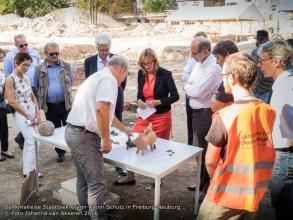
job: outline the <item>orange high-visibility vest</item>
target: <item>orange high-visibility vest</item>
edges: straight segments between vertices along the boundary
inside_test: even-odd
[[[275,117],[275,112],[270,106],[265,103],[260,101],[252,102],[238,104],[233,104],[214,114],[219,114],[223,122],[228,134],[228,142],[226,148],[226,155],[224,161],[220,160],[212,177],[210,185],[207,194],[207,198],[218,205],[234,209],[246,210],[252,212],[256,211],[261,200],[265,192],[271,178],[273,165],[274,165],[275,153],[272,140],[272,130]]]

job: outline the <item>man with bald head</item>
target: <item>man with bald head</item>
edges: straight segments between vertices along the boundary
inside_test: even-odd
[[[205,167],[205,154],[207,146],[207,142],[205,139],[211,125],[212,120],[211,101],[211,97],[214,92],[216,92],[222,81],[220,74],[222,70],[220,66],[216,62],[216,58],[211,52],[211,45],[210,41],[206,38],[202,36],[198,36],[193,39],[190,46],[191,52],[191,56],[197,61],[190,76],[188,80],[184,85],[184,89],[189,99],[189,104],[193,111],[192,116],[193,140],[193,145],[203,148],[202,165],[201,169],[201,173],[200,200],[204,198],[209,182],[209,177]],[[194,190],[194,187],[189,187],[188,190]]]

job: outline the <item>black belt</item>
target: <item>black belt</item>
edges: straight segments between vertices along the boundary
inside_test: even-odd
[[[284,152],[288,152],[293,153],[293,146],[289,146],[291,147],[284,148],[274,149],[277,151]]]
[[[211,111],[211,108],[201,108],[199,109],[193,109],[194,112],[198,112],[207,111]]]
[[[65,104],[64,100],[63,102],[53,103],[46,103],[49,105],[56,105],[54,106],[64,105]]]
[[[97,135],[95,132],[88,131],[84,126],[79,126],[73,125],[69,123],[67,123],[67,126],[76,130],[81,131],[79,132],[89,133]]]

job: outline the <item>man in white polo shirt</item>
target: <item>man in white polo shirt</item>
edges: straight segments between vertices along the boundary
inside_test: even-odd
[[[276,219],[291,219],[293,215],[293,136],[293,74],[287,70],[291,65],[292,48],[284,41],[278,40],[274,40],[262,44],[259,50],[259,66],[264,74],[265,77],[272,77],[274,81],[272,88],[273,91],[270,104],[273,106],[276,111],[276,118],[273,129],[273,140],[276,152],[276,157],[271,182],[269,187],[271,194],[271,201],[272,205],[275,209]]]
[[[77,194],[80,205],[88,208],[91,214],[91,219],[104,219],[103,207],[105,199],[106,187],[104,179],[104,168],[103,153],[108,153],[111,151],[110,124],[129,135],[131,134],[116,117],[114,114],[118,90],[118,86],[125,80],[128,70],[129,65],[127,60],[120,56],[114,56],[109,61],[107,67],[100,71],[93,74],[85,80],[77,91],[72,107],[67,120],[68,124],[65,131],[65,138],[66,142],[71,149],[77,172]]]

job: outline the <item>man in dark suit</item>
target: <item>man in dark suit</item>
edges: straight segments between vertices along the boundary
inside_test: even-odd
[[[85,73],[86,78],[87,78],[92,74],[98,71],[103,69],[107,64],[109,60],[114,54],[110,53],[111,44],[111,40],[110,36],[106,33],[101,33],[96,37],[95,42],[96,48],[98,52],[98,53],[85,59],[84,63]],[[127,78],[122,83],[118,88],[118,95],[116,103],[115,111],[115,115],[121,122],[122,120],[122,115],[124,103],[124,95],[123,95],[126,85]],[[119,175],[125,176],[127,174],[126,173],[123,169],[116,167],[116,170]]]

